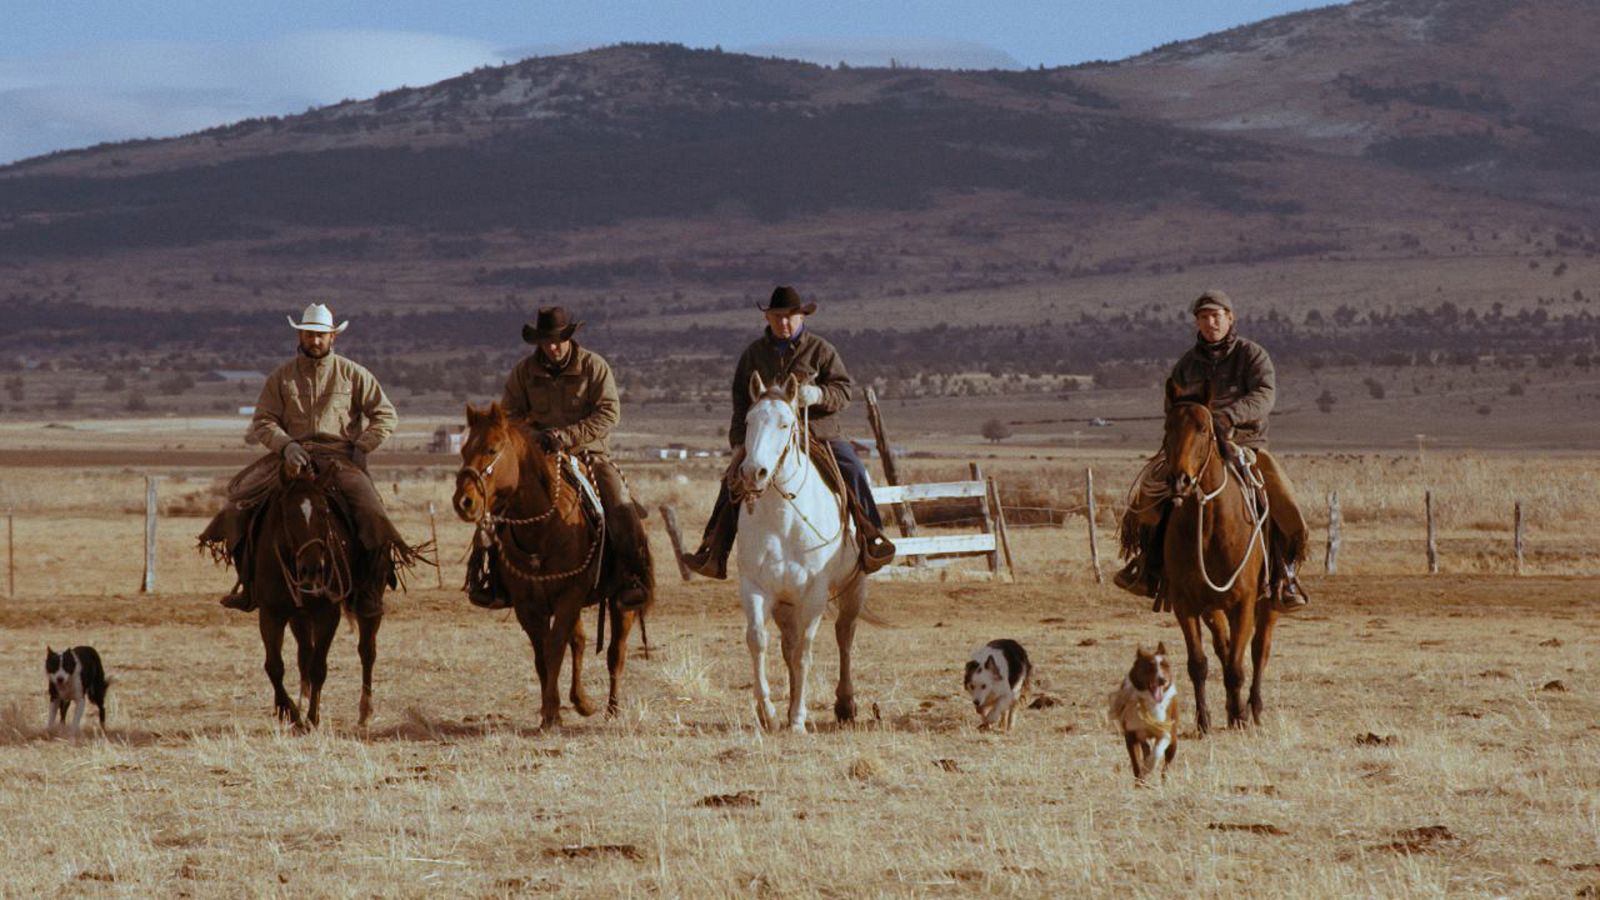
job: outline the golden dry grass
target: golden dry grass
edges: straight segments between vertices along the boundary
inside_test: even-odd
[[[649,661],[635,650],[619,719],[580,719],[568,708],[562,734],[540,734],[528,643],[507,614],[476,611],[424,572],[412,594],[399,596],[380,636],[376,721],[365,734],[354,730],[359,670],[348,631],[335,644],[322,733],[294,737],[275,725],[254,622],[213,605],[228,578],[188,549],[200,518],[164,519],[159,595],[137,596],[139,523],[137,478],[118,472],[5,481],[19,507],[19,596],[0,605],[0,831],[10,852],[0,871],[7,893],[385,895],[665,894],[670,896],[925,894],[1569,895],[1600,882],[1600,702],[1594,701],[1598,599],[1592,578],[1488,578],[1448,564],[1444,577],[1399,576],[1420,567],[1420,549],[1345,548],[1352,575],[1310,581],[1316,606],[1282,625],[1268,684],[1266,726],[1198,741],[1187,733],[1165,787],[1134,789],[1121,741],[1103,722],[1105,696],[1122,678],[1137,643],[1179,642],[1172,621],[1088,578],[1082,522],[1015,533],[1020,582],[873,583],[871,604],[899,627],[860,630],[857,680],[863,723],[843,730],[830,721],[835,650],[819,645],[811,736],[764,735],[756,731],[736,586],[681,581],[666,567]],[[110,734],[75,742],[47,739],[40,657],[44,644],[94,643],[114,675]],[[1022,639],[1038,664],[1041,692],[1057,704],[1023,713],[1010,736],[981,734],[960,686],[960,667],[973,646],[1000,635]],[[681,502],[686,526],[697,530],[707,498],[703,481],[664,475],[634,478],[645,498]],[[408,534],[426,527],[417,510],[448,487],[431,472],[401,480],[395,505]],[[465,526],[440,519],[450,587],[459,582]],[[1350,528],[1399,529],[1373,514],[1378,488],[1346,505]],[[1308,460],[1298,467],[1340,476],[1344,462]],[[589,656],[586,684],[602,693],[603,668]],[[1221,684],[1213,664],[1212,714],[1221,718]],[[169,499],[209,479],[163,485]],[[1183,678],[1184,722],[1192,722],[1192,698]]]

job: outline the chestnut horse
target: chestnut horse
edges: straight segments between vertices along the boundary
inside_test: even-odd
[[[1246,653],[1250,652],[1253,672],[1249,694],[1249,716],[1259,725],[1262,709],[1262,684],[1278,613],[1263,585],[1268,540],[1267,509],[1254,509],[1253,489],[1243,485],[1216,439],[1210,408],[1211,392],[1209,383],[1196,395],[1169,379],[1163,448],[1173,503],[1163,543],[1165,580],[1162,590],[1176,616],[1186,644],[1189,675],[1194,686],[1197,725],[1202,735],[1210,731],[1210,719],[1204,695],[1208,667],[1200,623],[1210,630],[1216,653],[1222,661],[1229,727],[1248,725],[1242,695]]]
[[[273,686],[276,715],[300,730],[319,725],[320,697],[327,672],[327,658],[343,609],[356,623],[362,672],[359,725],[366,726],[372,711],[372,677],[381,615],[356,616],[350,605],[355,601],[355,553],[359,552],[354,531],[332,499],[331,476],[335,462],[324,461],[296,472],[283,463],[279,487],[263,504],[255,521],[250,588],[258,607],[259,627],[266,654],[265,670]],[[297,642],[300,704],[291,699],[283,683],[285,668],[282,652],[286,625]]]
[[[533,648],[541,690],[541,729],[560,725],[559,675],[567,648],[572,650],[571,702],[580,716],[594,715],[595,708],[582,687],[581,668],[585,635],[579,614],[590,604],[601,603],[602,632],[605,612],[610,612],[612,626],[607,656],[610,684],[607,712],[614,715],[619,709],[619,683],[625,665],[626,643],[638,610],[623,610],[615,600],[603,528],[590,525],[579,489],[569,482],[562,471],[567,459],[564,453],[544,453],[526,421],[510,418],[497,402],[485,409],[467,406],[468,433],[464,441],[453,504],[460,519],[477,524],[479,545],[495,552],[499,579]]]

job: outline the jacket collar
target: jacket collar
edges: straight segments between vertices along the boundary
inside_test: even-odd
[[[798,348],[803,340],[807,337],[808,332],[803,325],[792,338],[786,340],[777,337],[768,326],[764,330],[764,337],[768,344],[774,349],[781,352],[792,352]]]
[[[336,354],[332,349],[320,359],[313,359],[296,350],[295,365],[297,371],[307,374],[320,373],[333,364]]]
[[[1237,345],[1238,339],[1235,330],[1231,329],[1221,340],[1214,342],[1208,342],[1202,337],[1197,334],[1196,347],[1199,354],[1214,363],[1220,361],[1228,356]]]

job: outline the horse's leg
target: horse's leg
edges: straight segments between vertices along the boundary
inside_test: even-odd
[[[799,607],[792,607],[791,620],[783,629],[783,643],[790,676],[790,685],[788,719],[790,728],[794,733],[804,734],[806,730],[807,698],[814,640],[822,619],[821,609],[808,621],[802,622]]]
[[[303,610],[289,619],[289,628],[296,642],[297,672],[299,681],[298,704],[303,713],[309,709],[311,694],[311,683],[307,675],[311,669],[314,650],[314,643],[307,630],[307,614]]]
[[[631,610],[614,613],[611,618],[611,635],[607,653],[607,659],[609,678],[609,691],[607,709],[607,714],[613,716],[620,711],[620,683],[625,665],[627,650],[627,644],[637,613]]]
[[[286,720],[298,728],[303,726],[300,712],[284,687],[285,666],[282,651],[286,621],[262,607],[258,615],[258,624],[265,651],[265,661],[264,668],[274,690],[275,716],[281,720]]]
[[[358,653],[362,668],[362,682],[358,723],[360,727],[366,727],[370,719],[372,711],[372,677],[377,653],[376,640],[382,618],[381,614],[370,616],[356,616],[358,630]]]
[[[852,648],[858,617],[865,600],[867,578],[863,575],[857,575],[853,585],[841,596],[838,614],[835,624],[835,632],[839,655],[839,678],[836,690],[835,715],[838,722],[852,722],[857,712],[852,675]]]
[[[1205,687],[1208,665],[1205,653],[1200,615],[1184,609],[1178,613],[1178,622],[1184,638],[1187,655],[1187,669],[1195,694],[1195,718],[1198,731],[1202,737],[1210,731],[1210,719],[1205,697]],[[1138,759],[1135,763],[1137,775]]]
[[[327,675],[327,662],[334,636],[338,627],[341,610],[337,604],[330,603],[316,608],[309,629],[313,638],[313,648],[309,678],[311,688],[307,719],[312,728],[320,725],[320,698]]]
[[[1255,629],[1255,608],[1253,601],[1238,603],[1229,613],[1230,638],[1228,644],[1228,654],[1224,659],[1224,676],[1227,693],[1227,707],[1230,727],[1244,727],[1248,725],[1244,703],[1244,687],[1246,660],[1250,650]]]
[[[768,639],[766,624],[768,612],[768,600],[749,579],[743,579],[741,594],[747,623],[746,640],[753,668],[753,689],[758,719],[764,730],[771,730],[776,711],[770,696],[770,688],[766,674],[765,661]]]
[[[547,635],[549,631],[549,618],[543,609],[534,609],[531,603],[516,603],[514,608],[518,619],[534,650],[535,662],[535,670],[540,688],[541,704],[546,680]]]
[[[544,663],[545,676],[542,683],[541,730],[560,727],[560,706],[559,677],[570,636],[582,611],[581,605],[575,599],[557,607],[545,637],[546,651]]]
[[[1274,604],[1269,600],[1259,601],[1255,631],[1252,641],[1252,678],[1249,696],[1249,705],[1253,721],[1259,726],[1263,709],[1262,688],[1263,675],[1269,660],[1275,624],[1279,614]]]
[[[592,716],[596,711],[596,707],[583,688],[581,675],[586,646],[586,633],[582,620],[581,610],[575,619],[568,645],[572,659],[569,699],[576,711],[583,717]]]

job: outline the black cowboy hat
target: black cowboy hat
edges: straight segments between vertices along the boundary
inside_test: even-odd
[[[525,323],[522,330],[522,337],[526,343],[537,344],[550,341],[570,339],[575,332],[583,323],[582,321],[571,321],[565,308],[560,306],[538,308],[536,321],[532,323]]]
[[[807,315],[814,313],[817,307],[817,303],[804,304],[799,294],[792,286],[781,285],[774,289],[767,307],[758,307],[764,312],[778,311],[788,313],[796,313]]]

